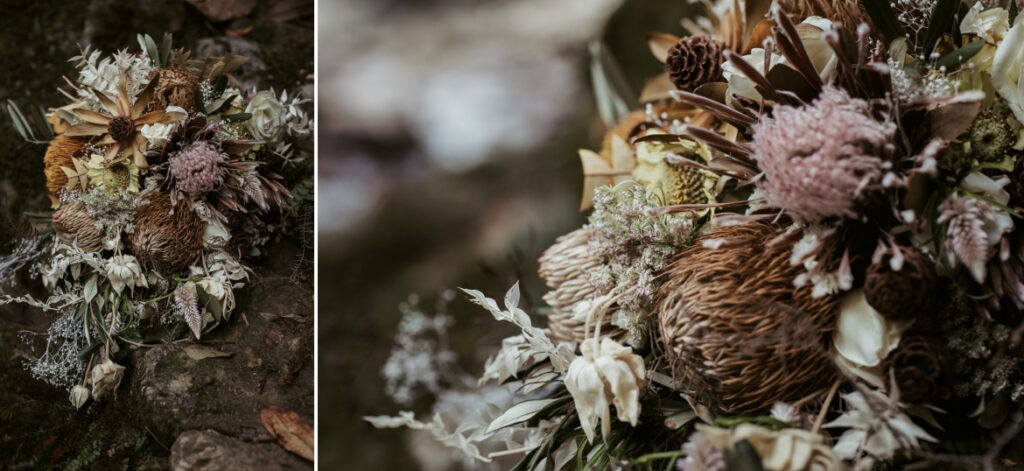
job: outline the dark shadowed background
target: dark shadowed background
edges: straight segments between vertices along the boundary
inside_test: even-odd
[[[425,310],[444,289],[469,286],[498,299],[517,279],[522,282],[529,313],[544,291],[536,275],[536,258],[559,236],[579,226],[584,220],[577,210],[582,186],[577,148],[597,148],[604,131],[590,88],[588,43],[602,37],[625,70],[635,91],[662,66],[649,53],[644,35],[651,30],[683,34],[679,21],[687,10],[686,2],[661,0],[561,0],[453,0],[415,1],[329,0],[321,2],[320,67],[319,292],[320,352],[319,375],[321,464],[327,469],[447,469],[455,464],[434,458],[443,453],[407,431],[377,430],[361,419],[365,415],[389,415],[406,408],[388,398],[380,369],[387,359],[401,315],[397,306],[411,294],[420,295]],[[447,308],[455,319],[450,342],[467,370],[478,375],[486,355],[512,332],[459,295]],[[428,421],[432,398],[426,396],[411,408]]]
[[[254,262],[257,275],[252,285],[239,292],[239,313],[230,324],[208,337],[234,354],[230,359],[205,360],[201,368],[183,356],[178,346],[163,346],[135,352],[116,400],[92,404],[76,412],[63,391],[33,379],[21,366],[31,352],[19,333],[44,330],[50,319],[39,311],[16,306],[0,307],[0,469],[169,469],[173,466],[199,466],[205,458],[207,469],[221,469],[211,464],[219,460],[229,468],[306,469],[312,465],[280,449],[259,423],[259,410],[270,405],[297,411],[308,420],[313,420],[312,363],[312,283],[308,263],[296,270],[296,261],[311,257],[300,230],[271,247],[269,256]],[[173,32],[175,46],[191,48],[194,56],[219,55],[229,51],[254,57],[240,78],[259,87],[311,93],[313,74],[313,0],[5,0],[0,5],[0,101],[13,100],[32,120],[36,109],[66,104],[56,89],[64,84],[61,76],[74,73],[68,59],[78,54],[80,44],[111,52],[120,48],[138,49],[136,34]],[[23,142],[5,112],[0,115],[0,254],[8,253],[19,239],[30,234],[22,212],[48,210],[42,169],[45,146]],[[14,286],[0,286],[0,293],[35,289],[27,276]],[[191,449],[175,442],[189,433]]]

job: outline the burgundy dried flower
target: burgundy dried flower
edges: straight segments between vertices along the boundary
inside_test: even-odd
[[[857,217],[856,207],[866,191],[878,185],[887,165],[883,158],[897,129],[894,122],[873,118],[869,102],[851,97],[841,89],[827,86],[813,103],[799,108],[782,105],[775,107],[772,117],[766,117],[754,126],[753,156],[764,176],[756,181],[757,188],[771,206],[783,209],[797,222],[810,223],[833,217]]]
[[[915,249],[908,247],[898,247],[899,254],[903,259],[898,271],[893,268],[892,259],[880,260],[872,264],[868,269],[864,285],[866,300],[873,308],[888,319],[897,320],[911,319],[927,313],[934,299],[937,280],[933,263],[926,255]]]
[[[224,183],[224,170],[222,166],[228,159],[227,154],[209,142],[202,141],[192,144],[170,158],[169,163],[170,173],[173,177],[178,190],[192,195],[196,195],[216,190]]]
[[[928,402],[943,398],[948,394],[951,381],[950,361],[943,343],[922,336],[914,336],[902,340],[899,346],[886,361],[886,370],[892,373],[902,401],[913,404]]]

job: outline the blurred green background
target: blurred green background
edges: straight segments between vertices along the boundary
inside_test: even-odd
[[[428,464],[415,458],[422,443],[404,430],[376,430],[361,418],[367,415],[391,415],[404,408],[388,399],[380,370],[389,355],[400,316],[398,305],[410,294],[419,294],[428,313],[437,294],[446,288],[471,287],[499,299],[516,280],[521,281],[528,313],[545,292],[536,274],[536,258],[559,236],[580,226],[585,218],[577,211],[582,184],[577,148],[598,148],[605,129],[594,108],[589,79],[588,42],[602,38],[623,67],[635,92],[662,67],[647,50],[646,33],[657,31],[683,35],[679,21],[691,7],[684,1],[652,0],[611,1],[345,1],[321,1],[320,72],[319,295],[319,429],[321,465],[327,469],[424,469]],[[448,310],[455,320],[451,342],[466,370],[478,375],[486,358],[511,331],[459,294]],[[422,419],[428,420],[432,398],[426,397],[412,407]]]

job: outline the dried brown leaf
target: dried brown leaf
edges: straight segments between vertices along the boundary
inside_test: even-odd
[[[230,357],[235,353],[221,351],[207,345],[195,344],[184,346],[184,351],[188,357],[193,360],[198,361],[210,358],[226,358]]]
[[[263,425],[268,432],[275,437],[280,445],[287,450],[312,462],[314,460],[313,427],[294,411],[287,411],[274,406],[261,410],[260,418]]]

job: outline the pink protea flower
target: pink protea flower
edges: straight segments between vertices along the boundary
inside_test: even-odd
[[[770,205],[784,210],[797,222],[808,223],[835,216],[852,218],[857,216],[856,203],[867,190],[879,184],[887,165],[882,157],[896,132],[896,125],[890,121],[877,119],[872,116],[870,106],[866,101],[850,97],[845,91],[827,86],[813,103],[802,107],[776,106],[771,117],[764,117],[754,127],[753,156],[763,174],[754,184]]]
[[[224,179],[224,169],[222,165],[228,158],[227,154],[209,142],[201,141],[192,144],[171,157],[169,161],[169,170],[174,179],[177,189],[185,193],[196,195],[213,191],[220,187]]]

